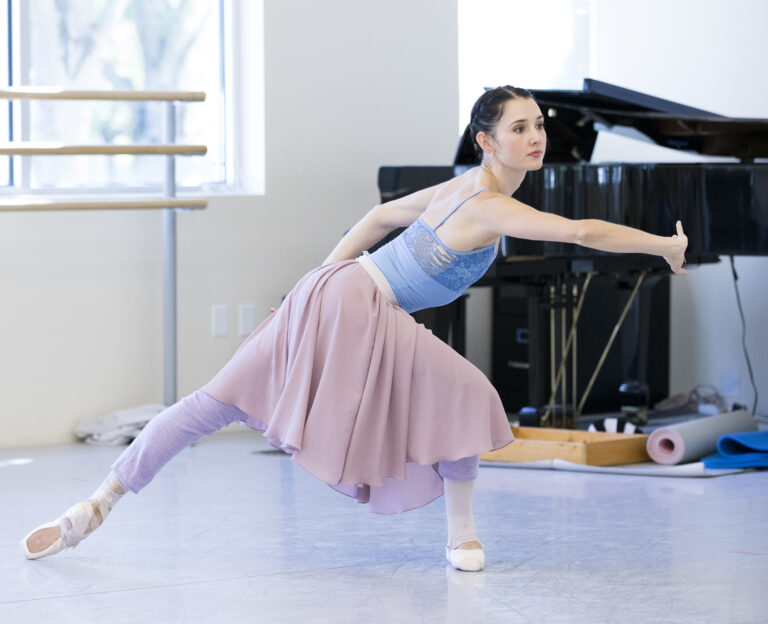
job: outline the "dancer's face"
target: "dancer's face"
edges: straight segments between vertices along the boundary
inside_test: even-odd
[[[544,119],[540,109],[534,100],[525,98],[517,98],[506,101],[504,111],[492,134],[478,133],[478,140],[486,155],[490,154],[506,167],[517,170],[536,170],[542,166],[546,147],[546,132],[544,128]]]

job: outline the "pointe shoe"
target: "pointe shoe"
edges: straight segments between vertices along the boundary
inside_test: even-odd
[[[485,556],[482,547],[478,548],[461,548],[461,545],[471,541],[477,541],[475,537],[470,540],[465,540],[453,546],[446,546],[446,558],[455,569],[465,571],[479,571],[483,569],[485,562]]]
[[[101,514],[97,505],[93,501],[79,502],[67,510],[55,521],[40,526],[27,535],[21,542],[21,546],[26,558],[31,560],[43,558],[57,553],[66,548],[74,548],[86,537],[102,523]],[[44,546],[41,550],[37,549]]]

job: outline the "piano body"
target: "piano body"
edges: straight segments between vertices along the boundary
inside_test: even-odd
[[[729,118],[587,78],[581,91],[533,91],[547,121],[548,145],[543,169],[529,173],[514,197],[536,208],[575,219],[598,218],[669,236],[680,218],[689,239],[687,264],[717,262],[722,255],[768,255],[768,165],[753,162],[768,157],[768,120]],[[536,408],[533,424],[574,426],[582,413],[623,411],[642,423],[646,406],[668,396],[669,358],[669,271],[662,258],[637,254],[611,254],[567,244],[518,240],[504,236],[497,260],[477,286],[493,287],[493,330],[492,379],[508,412],[517,412],[526,405]],[[676,164],[646,163],[589,163],[599,130],[616,131],[679,150],[736,158],[739,162]],[[384,166],[379,170],[379,189],[384,202],[440,182],[478,164],[468,127],[460,142],[453,165],[432,167]],[[416,313],[417,319],[464,354],[464,297],[442,308]]]

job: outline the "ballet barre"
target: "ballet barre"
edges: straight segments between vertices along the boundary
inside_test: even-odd
[[[207,208],[207,200],[176,198],[175,158],[179,156],[198,156],[207,153],[206,145],[184,145],[175,143],[176,105],[180,102],[203,102],[206,96],[204,92],[190,91],[123,91],[67,90],[51,86],[25,86],[0,88],[0,100],[41,100],[118,101],[128,102],[145,101],[165,102],[165,143],[144,145],[68,145],[64,143],[16,141],[0,143],[0,155],[29,157],[33,156],[156,155],[165,156],[164,198],[77,200],[69,201],[30,197],[0,198],[0,212],[80,211],[89,210],[163,210],[163,331],[164,353],[164,403],[169,406],[177,401],[177,339],[177,313],[176,214],[177,210],[196,210]]]
[[[205,92],[179,91],[146,91],[134,90],[130,91],[86,90],[65,90],[61,88],[52,86],[25,86],[23,87],[8,87],[0,89],[0,99],[13,100],[50,100],[129,101],[199,102],[205,101],[206,96]]]
[[[15,156],[36,156],[83,155],[205,155],[207,148],[203,145],[161,145],[157,144],[141,145],[67,145],[59,143],[45,142],[20,142],[0,143],[0,155]]]
[[[207,200],[185,199],[147,199],[125,200],[71,201],[57,201],[34,198],[22,201],[0,199],[0,212],[25,212],[58,211],[116,210],[146,210],[169,209],[184,209],[191,210],[207,208]]]

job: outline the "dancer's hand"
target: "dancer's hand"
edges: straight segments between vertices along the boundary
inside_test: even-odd
[[[269,308],[270,312],[271,313],[272,313],[276,312],[276,308],[275,307],[271,307]]]
[[[676,231],[678,232],[671,237],[674,243],[673,250],[668,256],[663,257],[669,264],[672,271],[677,274],[684,274],[687,272],[683,267],[685,260],[685,252],[687,248],[688,240],[686,235],[684,234],[681,222],[678,220],[676,224]]]

